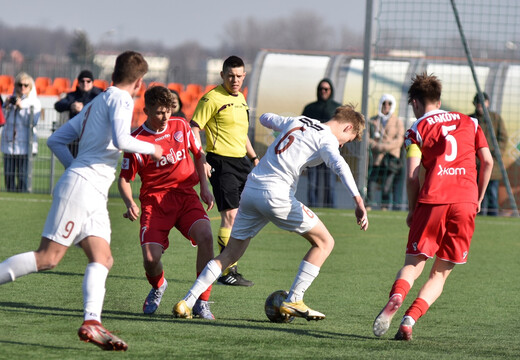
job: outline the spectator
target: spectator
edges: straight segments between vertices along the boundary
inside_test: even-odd
[[[324,207],[335,207],[335,196],[336,174],[329,169],[324,163],[307,169],[308,183],[307,187],[308,199],[308,203],[309,207],[316,207],[320,205]],[[317,101],[311,103],[305,106],[302,115],[314,119],[318,120],[323,123],[330,120],[334,114],[336,108],[340,106],[338,102],[334,101],[334,89],[331,80],[325,78],[320,81],[317,88]],[[323,189],[323,202],[319,204],[319,195],[320,189]]]
[[[378,114],[370,119],[369,124],[369,143],[370,153],[368,185],[367,191],[369,208],[377,205],[376,195],[378,184],[381,184],[381,200],[380,204],[382,209],[390,209],[397,196],[394,192],[403,164],[400,154],[404,139],[404,123],[395,115],[396,103],[395,97],[390,94],[383,94],[379,102]]]
[[[497,216],[499,211],[498,196],[499,183],[502,178],[502,174],[497,159],[490,129],[484,117],[484,111],[482,105],[479,100],[478,92],[473,99],[473,103],[475,107],[475,112],[469,116],[476,118],[486,137],[494,162],[493,169],[489,183],[485,193],[484,199],[482,203],[482,215]],[[503,120],[499,114],[488,110],[494,132],[499,148],[501,155],[505,152],[508,139],[508,135]],[[483,91],[484,103],[487,109],[489,109],[490,101],[488,94]]]
[[[69,111],[69,119],[70,119],[79,113],[87,103],[91,101],[99,94],[103,91],[103,90],[93,85],[94,76],[90,70],[82,70],[77,77],[78,83],[75,91],[69,93],[62,99],[55,103],[54,107],[59,113]],[[78,148],[78,140],[76,140],[69,145],[69,148],[74,158],[77,156]]]
[[[180,96],[178,92],[174,90],[170,90],[173,95],[174,103],[171,116],[174,116],[186,118],[185,114],[182,110],[183,104],[180,98]]]
[[[12,192],[28,192],[29,154],[35,155],[38,151],[38,144],[36,134],[36,125],[39,120],[41,112],[41,104],[37,96],[33,78],[25,72],[17,74],[15,81],[15,88],[12,96],[8,98],[4,104],[6,122],[2,134],[1,150],[4,155],[4,170],[6,190]]]

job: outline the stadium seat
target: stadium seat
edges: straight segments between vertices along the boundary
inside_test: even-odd
[[[14,89],[14,77],[9,75],[0,75],[0,92],[3,93],[12,93]]]
[[[209,84],[207,85],[206,85],[203,91],[203,95],[204,94],[208,92],[218,86],[219,85]]]
[[[52,85],[48,85],[43,92],[38,92],[39,95],[54,96],[59,96],[61,93],[59,89]]]
[[[184,85],[180,83],[174,83],[172,82],[168,84],[168,89],[173,90],[180,94],[180,93],[184,91]]]
[[[139,90],[137,95],[135,96],[139,97],[143,97],[143,100],[144,98],[144,94],[147,88],[147,86],[145,82],[142,82],[142,84]]]
[[[203,88],[201,85],[197,84],[187,84],[186,87],[185,92],[197,98],[200,96],[203,90]]]
[[[75,91],[78,83],[78,79],[76,78],[75,78],[72,83],[71,87],[69,91],[71,92]]]
[[[108,81],[101,79],[95,79],[93,85],[97,87],[103,89],[101,90],[105,90],[107,89],[109,85]]]
[[[193,102],[197,102],[202,95],[202,91],[203,89],[201,85],[197,84],[187,84],[184,93],[184,98],[188,100],[185,100],[190,103]],[[183,103],[184,105],[184,101],[183,99]]]
[[[63,77],[55,77],[52,84],[60,93],[69,91],[71,88],[71,84],[70,79]]]
[[[132,120],[131,129],[133,130],[137,128],[144,123],[147,117],[143,110],[144,108],[144,96],[145,95],[134,98],[134,107]]]
[[[155,86],[161,86],[166,87],[166,84],[162,83],[163,82],[154,81],[152,82],[150,82],[149,86],[148,84],[148,88]]]
[[[45,93],[46,88],[51,85],[52,81],[49,77],[37,77],[35,80],[35,84],[36,90],[38,94],[42,94]]]

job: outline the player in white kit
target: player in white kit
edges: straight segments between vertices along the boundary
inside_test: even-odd
[[[81,340],[94,343],[105,350],[126,350],[128,345],[101,325],[101,315],[105,292],[105,284],[108,273],[113,263],[110,247],[110,224],[107,206],[108,189],[115,178],[115,171],[121,150],[152,155],[157,161],[162,155],[162,148],[158,145],[140,141],[129,135],[133,110],[133,97],[142,85],[142,78],[148,69],[148,64],[139,52],[126,51],[117,57],[112,79],[114,85],[99,95],[78,114],[49,137],[47,144],[66,168],[53,193],[53,202],[43,229],[41,241],[38,250],[15,255],[0,263],[0,284],[11,282],[24,275],[54,268],[64,256],[68,248],[73,244],[83,248],[88,260],[83,282],[84,314],[84,321],[78,332]],[[75,160],[66,145],[79,138],[79,151]]]
[[[311,309],[303,303],[303,295],[317,276],[322,265],[333,249],[334,240],[328,230],[315,213],[296,199],[295,194],[299,178],[304,169],[324,163],[336,173],[352,195],[356,205],[355,214],[357,222],[362,230],[367,230],[368,226],[367,212],[349,167],[338,150],[343,144],[355,140],[360,140],[364,127],[364,116],[349,106],[338,107],[332,119],[325,123],[302,116],[294,117],[284,117],[269,113],[261,115],[260,120],[262,125],[280,133],[268,149],[264,157],[249,175],[241,197],[240,204],[228,245],[222,253],[208,263],[184,299],[175,305],[173,312],[176,317],[191,318],[191,310],[198,296],[217,279],[223,269],[240,258],[248,247],[250,240],[270,221],[282,229],[298,233],[310,242],[311,248],[303,258],[293,284],[287,297],[280,308],[281,313],[287,316],[303,317],[309,320],[319,320],[325,318],[324,314]]]

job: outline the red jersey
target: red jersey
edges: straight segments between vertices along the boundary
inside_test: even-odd
[[[405,146],[418,145],[422,153],[421,163],[426,170],[425,180],[418,198],[418,202],[434,204],[448,204],[468,202],[478,204],[478,195],[476,161],[476,153],[478,149],[488,146],[485,136],[479,125],[477,120],[461,113],[438,110],[429,112],[415,122],[405,135]]]
[[[122,162],[120,176],[129,181],[133,181],[137,172],[140,176],[142,183],[140,191],[140,198],[151,193],[163,192],[171,188],[180,189],[191,189],[200,181],[189,151],[198,159],[201,155],[201,146],[195,139],[188,122],[183,117],[171,117],[168,121],[165,130],[158,132],[148,129],[144,123],[131,134],[140,140],[161,145],[163,149],[163,155],[160,161],[154,162],[150,156],[136,153],[125,153]]]

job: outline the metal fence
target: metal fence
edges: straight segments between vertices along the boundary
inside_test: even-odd
[[[53,131],[63,124],[68,118],[68,113],[58,113],[54,108],[54,104],[58,99],[58,97],[50,96],[41,96],[39,98],[42,104],[42,111],[40,119],[36,127],[36,132],[38,139],[38,152],[29,158],[27,179],[29,179],[29,185],[28,192],[40,194],[51,194],[55,184],[64,171],[64,167],[51,152],[46,143],[47,138],[51,135]],[[6,174],[4,166],[4,155],[0,156],[0,191],[5,192],[9,189],[6,188]],[[140,186],[140,180],[136,178],[132,185],[134,195],[138,195]],[[110,187],[109,196],[119,196],[116,182]],[[0,133],[4,130],[0,127]]]

